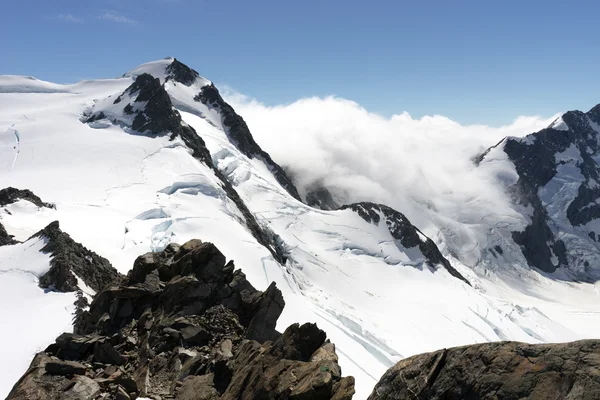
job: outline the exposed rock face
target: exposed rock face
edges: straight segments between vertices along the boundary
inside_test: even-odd
[[[16,244],[19,242],[15,240],[13,235],[9,235],[2,224],[0,222],[0,246]]]
[[[442,265],[451,275],[461,280],[470,285],[470,282],[459,273],[441,253],[433,241],[427,237],[417,228],[401,213],[387,206],[368,202],[362,202],[343,206],[339,209],[350,209],[358,213],[361,218],[370,223],[379,224],[382,218],[383,218],[393,238],[400,242],[405,248],[411,248],[418,247],[421,252],[432,266]]]
[[[75,334],[63,334],[43,352],[36,355],[29,369],[9,394],[8,399],[134,399],[138,397],[189,399],[325,399],[350,400],[354,391],[353,377],[342,378],[333,344],[327,341],[325,333],[312,324],[290,326],[282,335],[275,330],[275,325],[284,305],[281,293],[273,284],[264,292],[257,291],[213,244],[194,240],[182,246],[171,244],[162,253],[149,253],[139,257],[130,273],[96,295],[88,311],[80,314],[75,322]]]
[[[176,59],[174,59],[172,63],[167,67],[166,71],[168,74],[165,80],[173,80],[188,86],[192,85],[196,80],[200,76],[198,72],[190,68]]]
[[[208,106],[219,110],[222,117],[222,123],[226,128],[226,133],[234,145],[244,154],[250,158],[257,158],[262,160],[272,172],[279,183],[297,200],[301,201],[300,195],[292,181],[278,164],[274,162],[269,154],[263,150],[255,141],[247,125],[241,116],[239,116],[231,106],[224,101],[216,87],[212,84],[203,87],[201,91],[194,99]]]
[[[493,148],[500,147],[512,162],[518,175],[518,181],[508,189],[515,203],[531,208],[530,223],[522,232],[512,232],[514,242],[519,245],[528,264],[545,272],[553,273],[559,268],[576,280],[593,281],[600,279],[600,269],[594,267],[600,259],[589,256],[600,253],[598,233],[592,221],[600,219],[600,167],[598,163],[600,152],[600,121],[598,113],[600,109],[600,104],[587,113],[579,111],[569,111],[547,128],[524,138],[507,138],[480,156],[475,162],[481,163]]]
[[[98,292],[119,277],[119,273],[112,266],[109,261],[93,252],[76,242],[66,233],[60,229],[58,221],[54,221],[33,236],[45,239],[46,243],[41,251],[52,254],[50,270],[39,279],[39,285],[44,288],[50,287],[63,292],[70,292],[80,290],[78,278],[95,291]]]
[[[455,348],[415,356],[401,361],[385,373],[370,395],[369,400],[393,400],[416,399],[424,400],[495,399],[516,400],[520,399],[569,400],[600,400],[600,341],[588,340],[571,343],[534,345],[512,342],[489,343]]]
[[[25,200],[29,201],[39,207],[43,207],[54,208],[53,204],[44,202],[37,196],[34,193],[27,189],[17,189],[12,187],[8,187],[0,190],[0,206],[5,206],[13,203],[19,200]]]

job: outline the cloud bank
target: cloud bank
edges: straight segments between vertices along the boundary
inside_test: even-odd
[[[443,116],[427,116],[415,120],[407,112],[386,118],[368,111],[355,102],[335,97],[302,99],[290,104],[270,107],[231,90],[224,90],[224,97],[246,121],[257,142],[279,163],[292,171],[301,192],[315,182],[322,182],[340,202],[372,201],[387,204],[401,211],[416,225],[435,240],[441,234],[454,236],[458,252],[476,245],[483,233],[475,228],[492,215],[517,217],[495,176],[500,171],[474,167],[473,158],[506,136],[523,136],[547,127],[556,117],[518,117],[509,125],[498,127],[479,125],[462,125]]]

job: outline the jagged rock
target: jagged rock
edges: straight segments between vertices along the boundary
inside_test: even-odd
[[[276,322],[284,306],[282,294],[273,283],[264,293],[256,290],[213,244],[194,240],[181,246],[173,245],[158,254],[140,256],[128,276],[118,279],[95,296],[88,311],[82,312],[75,323],[75,334],[63,334],[43,352],[36,356],[30,368],[9,394],[8,399],[42,399],[59,398],[66,393],[73,398],[101,396],[125,400],[138,397],[192,399],[350,399],[353,392],[353,380],[342,378],[334,346],[326,340],[326,334],[313,324],[292,325],[282,335],[275,331]]]
[[[233,144],[245,155],[250,158],[256,158],[262,160],[272,172],[277,180],[283,188],[287,190],[289,194],[301,202],[300,196],[292,181],[287,175],[283,168],[273,161],[270,155],[261,148],[255,141],[247,125],[242,117],[238,115],[232,107],[224,101],[216,87],[212,84],[204,86],[194,100],[202,103],[210,107],[218,109],[222,117],[222,123],[227,128],[225,132],[228,136]]]
[[[0,222],[0,246],[17,244],[19,242],[13,239],[15,237],[13,235],[9,235],[2,224]]]
[[[382,215],[392,237],[397,240],[406,248],[418,247],[431,266],[441,265],[453,276],[471,285],[469,281],[457,271],[441,253],[433,241],[427,237],[407,219],[404,215],[388,206],[366,202],[362,202],[343,206],[339,209],[350,209],[357,213],[361,218],[370,223],[379,224]]]
[[[37,196],[34,193],[27,189],[17,189],[12,187],[8,187],[0,190],[0,206],[5,206],[13,203],[19,200],[25,200],[29,201],[39,207],[55,208],[53,204],[44,202]]]
[[[86,371],[86,367],[78,362],[67,361],[63,361],[58,359],[52,359],[46,363],[45,368],[46,373],[52,375],[63,375],[61,376],[70,375],[84,375]]]
[[[306,189],[306,197],[305,195],[306,202],[309,206],[318,208],[324,210],[334,210],[339,209],[340,205],[336,203],[331,193],[321,182],[317,182]]]
[[[587,340],[578,342],[559,344],[542,344],[534,345],[512,342],[487,343],[461,347],[418,355],[401,361],[385,373],[370,395],[369,400],[393,400],[416,399],[428,400],[455,399],[550,399],[589,400],[600,399],[600,340]]]
[[[42,237],[47,241],[41,251],[52,254],[50,270],[39,279],[39,285],[44,288],[52,287],[58,291],[68,292],[80,290],[77,277],[95,291],[99,291],[119,277],[118,272],[111,265],[109,261],[93,252],[76,242],[66,233],[60,229],[58,221],[55,221],[31,237]]]
[[[166,69],[167,74],[166,81],[171,79],[175,81],[183,84],[189,86],[194,83],[199,76],[198,72],[190,68],[176,59],[173,59],[173,61]]]
[[[247,337],[261,343],[270,340],[274,340],[278,336],[275,330],[276,323],[283,310],[285,303],[281,291],[275,287],[275,283],[272,283],[258,301],[256,312],[248,327]]]
[[[283,335],[275,342],[271,350],[271,354],[275,355],[281,358],[292,360],[305,361],[309,361],[312,355],[324,344],[326,337],[325,332],[319,329],[316,324],[308,323],[301,326],[297,323],[287,328]],[[317,358],[317,362],[326,358]]]

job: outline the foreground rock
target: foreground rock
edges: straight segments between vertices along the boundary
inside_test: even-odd
[[[600,399],[600,340],[588,340],[571,343],[535,345],[512,342],[489,343],[455,348],[415,356],[401,361],[385,373],[368,400],[388,399],[393,400],[416,399],[422,400],[453,399],[537,399],[552,400],[567,399],[571,400],[582,399],[591,400]]]
[[[275,330],[276,322],[285,305],[281,293],[273,284],[264,292],[257,291],[213,244],[194,240],[180,246],[172,244],[162,253],[149,253],[138,258],[128,276],[120,279],[96,295],[89,310],[79,314],[75,323],[75,334],[63,334],[43,352],[36,355],[29,369],[14,387],[7,399],[134,399],[140,397],[164,399],[351,399],[354,389],[353,377],[342,377],[334,345],[326,340],[326,334],[313,324],[292,325],[282,335]]]

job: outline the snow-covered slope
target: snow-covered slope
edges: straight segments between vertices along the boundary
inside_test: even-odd
[[[384,371],[402,357],[455,345],[505,339],[533,342],[571,340],[594,335],[598,327],[595,285],[556,281],[529,270],[523,280],[517,268],[504,275],[469,269],[451,256],[446,256],[400,213],[378,204],[356,204],[337,211],[325,211],[303,204],[290,178],[253,139],[242,118],[224,101],[212,83],[172,58],[141,65],[120,78],[82,82],[74,85],[57,85],[21,77],[1,77],[0,88],[0,188],[10,186],[30,189],[57,208],[41,209],[13,203],[0,217],[6,231],[22,241],[55,219],[76,240],[106,258],[123,274],[129,270],[138,254],[165,249],[168,243],[198,238],[212,242],[245,273],[252,284],[262,291],[274,280],[283,293],[287,304],[278,326],[285,327],[294,322],[316,321],[336,345],[344,373],[357,378],[357,399],[364,399]],[[11,266],[24,244],[0,248]],[[16,321],[29,316],[2,308]],[[48,342],[54,339],[55,331],[43,332]],[[2,384],[0,395],[11,389]],[[35,343],[26,350],[33,356]],[[38,296],[64,296],[42,293]]]

